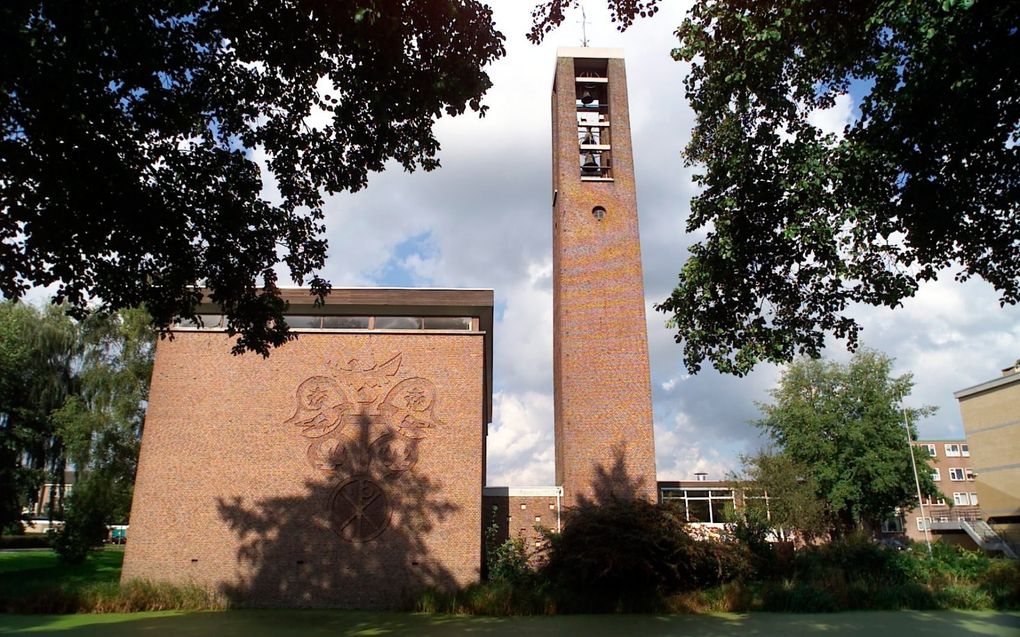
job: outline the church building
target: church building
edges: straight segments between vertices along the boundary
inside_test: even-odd
[[[273,351],[268,358],[233,355],[216,306],[202,306],[200,325],[182,325],[158,344],[140,456],[123,577],[197,584],[240,604],[287,606],[392,607],[411,602],[424,588],[453,589],[479,580],[483,559],[483,529],[495,519],[506,534],[533,536],[535,524],[558,529],[564,507],[611,498],[656,498],[650,377],[632,151],[622,50],[585,47],[558,51],[552,97],[553,138],[554,366],[556,485],[545,487],[486,487],[485,482],[486,432],[492,417],[493,290],[441,289],[337,289],[317,308],[307,290],[284,290],[289,323],[299,337]]]

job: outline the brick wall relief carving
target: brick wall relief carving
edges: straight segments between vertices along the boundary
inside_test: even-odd
[[[332,530],[341,538],[350,542],[367,542],[380,536],[391,524],[391,514],[387,492],[399,476],[413,469],[419,458],[419,448],[432,428],[444,425],[434,414],[437,395],[435,385],[431,380],[418,377],[398,378],[402,354],[397,353],[382,363],[352,357],[341,363],[332,362],[327,365],[328,374],[309,377],[298,385],[295,394],[296,408],[293,416],[283,423],[298,427],[301,434],[310,440],[306,453],[308,463],[317,473],[338,484],[333,490],[328,505]]]

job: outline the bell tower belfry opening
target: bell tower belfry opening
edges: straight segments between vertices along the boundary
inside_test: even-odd
[[[579,58],[574,60],[575,78],[575,102],[579,142],[580,176],[590,181],[612,178],[611,166],[610,117],[608,94],[607,60]]]
[[[623,50],[585,47],[558,50],[552,96],[554,305],[554,371],[556,482],[562,486],[565,506],[615,497],[655,499],[656,485],[650,379],[641,258]]]

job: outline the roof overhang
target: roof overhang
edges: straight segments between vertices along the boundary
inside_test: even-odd
[[[1012,374],[981,383],[977,385],[954,392],[954,397],[958,400],[986,391],[999,388],[1011,384],[1020,382],[1020,373],[1014,373]]]

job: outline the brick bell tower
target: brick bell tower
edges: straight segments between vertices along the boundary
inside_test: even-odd
[[[552,97],[553,176],[554,372],[556,482],[563,487],[566,507],[584,500],[600,502],[612,497],[656,499],[656,482],[651,393],[640,247],[625,71],[622,49],[587,48],[559,48]]]

